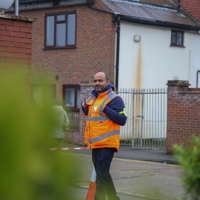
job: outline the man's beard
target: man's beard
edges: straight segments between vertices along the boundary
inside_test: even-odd
[[[95,86],[95,90],[98,92],[102,92],[104,89],[104,87],[102,86]],[[97,90],[97,88],[98,88],[98,89]]]

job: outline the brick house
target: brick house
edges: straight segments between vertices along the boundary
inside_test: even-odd
[[[44,74],[49,76],[52,89],[54,89],[56,97],[61,100],[65,94],[65,92],[70,92],[70,90],[74,90],[75,94],[80,92],[80,84],[90,83],[92,76],[93,78],[94,73],[100,70],[106,71],[110,76],[112,82],[114,78],[114,71],[113,67],[114,63],[114,45],[115,45],[113,37],[115,30],[113,23],[106,23],[109,18],[107,14],[106,17],[103,13],[99,13],[97,18],[97,11],[94,11],[88,8],[85,1],[78,1],[66,1],[66,6],[59,6],[56,4],[52,7],[48,1],[38,1],[37,6],[32,5],[28,10],[26,1],[20,1],[20,15],[32,17],[36,17],[37,19],[33,25],[33,46],[32,61],[33,76],[32,83],[37,84],[41,81],[40,77]],[[67,25],[67,20],[72,22],[67,26],[73,26],[72,32],[67,32],[68,37],[65,45],[61,44],[63,41],[63,27]],[[49,31],[55,28],[51,26],[52,18],[58,18],[54,25],[60,30],[54,34],[55,38]],[[78,111],[80,106],[80,101],[78,104],[75,95],[75,100],[73,103],[72,111]],[[106,34],[102,33],[102,28],[108,30]],[[25,10],[22,6],[26,6]],[[101,19],[101,23],[99,23],[99,19]],[[69,87],[73,89],[65,89]],[[63,21],[62,17],[66,18]],[[41,6],[43,8],[37,8]]]
[[[41,104],[43,95],[47,90],[51,91],[53,98],[56,98],[62,101],[64,108],[69,110],[75,114],[80,112],[80,126],[81,133],[77,132],[73,133],[73,141],[77,143],[83,143],[83,137],[85,120],[80,111],[80,102],[85,98],[84,95],[91,88],[93,75],[99,71],[103,71],[108,74],[112,83],[114,83],[115,44],[115,24],[112,20],[112,13],[99,12],[99,11],[89,8],[90,4],[101,9],[106,9],[106,6],[99,1],[94,2],[94,1],[79,0],[69,1],[25,1],[21,0],[19,6],[19,12],[20,16],[26,16],[37,19],[33,22],[32,42],[32,90],[33,96],[39,105]],[[42,84],[44,79],[48,78],[48,87],[43,88]],[[14,5],[10,9],[10,10],[14,9]]]
[[[83,137],[85,125],[85,119],[80,109],[80,102],[87,97],[88,92],[92,89],[92,79],[94,74],[98,71],[103,71],[109,74],[111,82],[117,87],[152,87],[159,86],[171,79],[173,75],[178,76],[182,79],[188,76],[188,69],[186,65],[193,57],[195,46],[191,46],[199,37],[198,32],[200,28],[199,22],[187,15],[176,14],[176,8],[171,7],[170,0],[142,0],[138,1],[100,0],[73,0],[68,1],[60,0],[56,1],[40,0],[20,0],[19,11],[20,15],[37,18],[33,24],[32,41],[33,39],[32,58],[32,86],[33,96],[40,104],[42,101],[42,94],[47,90],[51,91],[53,97],[62,101],[64,108],[80,115],[79,128],[81,129],[68,134],[68,139],[77,143],[83,143]],[[138,59],[143,59],[142,62],[140,73],[137,72],[138,63]],[[45,78],[48,78],[48,87],[43,88],[42,83]],[[178,43],[178,35],[181,36],[181,44]],[[9,9],[9,13],[14,11],[14,6]],[[141,76],[141,83],[136,79]],[[190,45],[184,46],[184,42]],[[191,53],[187,52],[192,48]],[[151,48],[157,49],[152,51]]]

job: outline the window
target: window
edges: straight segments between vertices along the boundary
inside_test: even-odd
[[[75,48],[76,46],[76,13],[74,12],[64,12],[66,13],[46,14],[45,17],[45,49],[68,48]]]
[[[181,31],[171,31],[171,46],[179,46],[183,47],[183,32]]]
[[[42,106],[44,102],[48,102],[51,103],[51,101],[55,98],[56,94],[56,86],[54,85],[40,85],[34,84],[36,85],[32,85],[32,98],[34,102],[37,106]]]
[[[80,111],[80,86],[78,85],[63,85],[63,93],[64,105],[65,109],[69,109],[69,107],[71,111]]]

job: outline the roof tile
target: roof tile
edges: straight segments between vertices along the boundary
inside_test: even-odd
[[[153,5],[146,3],[141,3],[136,1],[126,0],[101,0],[101,2],[102,2],[114,12],[117,12],[123,15],[152,20],[156,20],[158,21],[175,23],[194,26],[199,26],[199,24],[194,20],[193,19],[186,16],[179,16],[174,8],[170,7],[166,7]],[[151,0],[151,2],[155,2],[159,0]]]

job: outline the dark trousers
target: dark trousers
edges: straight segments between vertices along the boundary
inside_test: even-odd
[[[106,195],[108,196],[109,200],[116,200],[120,199],[116,196],[116,191],[110,174],[109,172],[112,159],[113,159],[114,153],[116,149],[114,148],[100,148],[98,149],[92,149],[92,159],[96,172],[96,187],[95,200],[105,200]]]

